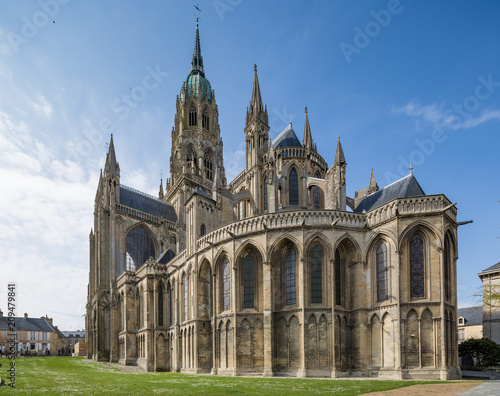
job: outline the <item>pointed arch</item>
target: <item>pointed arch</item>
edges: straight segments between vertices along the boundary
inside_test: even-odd
[[[239,300],[238,305],[239,309],[252,309],[261,310],[263,301],[262,288],[258,286],[263,283],[262,254],[259,248],[252,243],[246,242],[242,245],[242,249],[238,249],[238,259],[237,261],[239,270],[238,273],[237,285]]]
[[[299,254],[298,246],[289,238],[285,237],[280,239],[272,248],[270,255],[272,277],[272,281],[276,291],[272,294],[273,302],[273,306],[277,309],[281,309],[287,306],[292,306],[296,305],[297,301],[296,297],[297,293],[297,281]]]
[[[211,149],[207,149],[204,153],[203,159],[204,171],[204,177],[208,180],[212,181],[213,179],[214,158],[213,153]]]
[[[371,346],[371,364],[372,368],[380,368],[382,365],[382,325],[379,317],[376,313],[372,315],[370,322],[371,340],[370,344]]]
[[[186,166],[188,169],[192,169],[195,173],[197,173],[198,167],[198,156],[195,148],[193,144],[189,144],[186,148]]]
[[[425,298],[425,268],[424,239],[421,233],[417,231],[410,239],[409,246],[410,244],[410,298]]]
[[[141,267],[150,257],[156,258],[156,246],[155,239],[148,227],[141,223],[129,229],[126,235],[126,269],[130,271],[135,271]]]
[[[253,321],[252,330],[252,351],[253,365],[254,369],[262,369],[264,366],[264,345],[263,322],[258,317]]]
[[[393,321],[390,313],[386,312],[383,316],[382,321],[382,336],[383,358],[383,367],[394,367],[395,363],[394,332],[395,334]]]
[[[196,107],[192,102],[189,107],[189,126],[197,126],[197,111]]]
[[[375,253],[376,283],[377,302],[381,302],[388,299],[389,285],[389,279],[388,270],[389,268],[388,251],[387,243],[383,240],[378,243]]]
[[[314,244],[311,249],[309,258],[310,262],[310,279],[311,301],[312,304],[319,303],[319,304],[323,303],[323,294],[324,286],[323,288],[324,259],[325,255],[324,250],[319,244]]]
[[[202,128],[208,130],[206,131],[210,131],[210,111],[208,107],[209,106],[204,106],[202,114]]]
[[[417,312],[412,308],[408,313],[406,317],[405,327],[406,341],[406,368],[415,367],[419,367],[420,364],[419,353],[420,335],[418,323],[418,316]]]
[[[207,259],[204,259],[201,264],[198,273],[198,318],[202,320],[209,320],[212,316],[212,273],[210,264]]]

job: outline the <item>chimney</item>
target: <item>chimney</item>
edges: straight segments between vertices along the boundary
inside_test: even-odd
[[[26,313],[24,313],[24,318],[27,319],[28,319],[28,314]]]

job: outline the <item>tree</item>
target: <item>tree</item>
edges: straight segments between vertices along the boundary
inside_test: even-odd
[[[458,344],[459,356],[469,356],[475,360],[477,366],[484,367],[494,366],[500,364],[500,346],[493,341],[485,338],[479,339],[472,338]]]

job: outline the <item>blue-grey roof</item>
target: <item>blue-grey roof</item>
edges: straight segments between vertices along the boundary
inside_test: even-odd
[[[401,179],[383,188],[376,192],[365,197],[355,209],[355,212],[367,212],[375,208],[383,205],[395,199],[420,196],[424,196],[425,194],[413,174],[409,174]]]
[[[177,222],[177,216],[174,208],[166,202],[149,195],[122,185],[120,187],[120,204],[133,208],[152,215],[160,217],[173,222]]]
[[[461,308],[457,310],[457,318],[464,317],[465,321],[464,325],[468,326],[473,325],[478,325],[482,324],[483,320],[483,311],[482,307],[478,306],[480,307],[471,307]]]
[[[273,149],[287,147],[303,147],[300,141],[297,137],[290,122],[289,125],[272,141],[272,145]]]
[[[39,318],[33,318],[15,317],[15,331],[33,331],[50,332],[54,332],[55,330],[45,319]],[[0,319],[0,330],[9,330],[9,318],[5,316]]]
[[[66,337],[76,337],[80,338],[85,337],[85,331],[62,331],[63,335]]]
[[[208,195],[203,189],[199,188],[198,189],[198,190],[192,195],[197,194],[213,201],[213,198]]]
[[[175,254],[172,249],[168,248],[167,250],[160,255],[156,261],[161,264],[167,264],[175,255]]]
[[[486,269],[482,271],[482,273],[493,272],[500,271],[500,262],[493,265],[494,266],[489,267]]]

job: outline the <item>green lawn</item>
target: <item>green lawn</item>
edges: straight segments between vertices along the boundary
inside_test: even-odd
[[[87,395],[118,394],[122,395],[162,393],[167,394],[203,395],[210,394],[240,394],[253,395],[290,394],[299,395],[312,394],[357,395],[374,391],[393,389],[425,382],[417,381],[344,380],[319,379],[226,377],[203,375],[190,375],[174,373],[129,373],[124,371],[121,365],[105,363],[99,363],[81,358],[61,357],[16,358],[16,389],[2,388],[0,394],[23,393],[33,395],[49,395],[78,394]],[[5,380],[8,362],[7,358],[1,358],[0,377]]]

